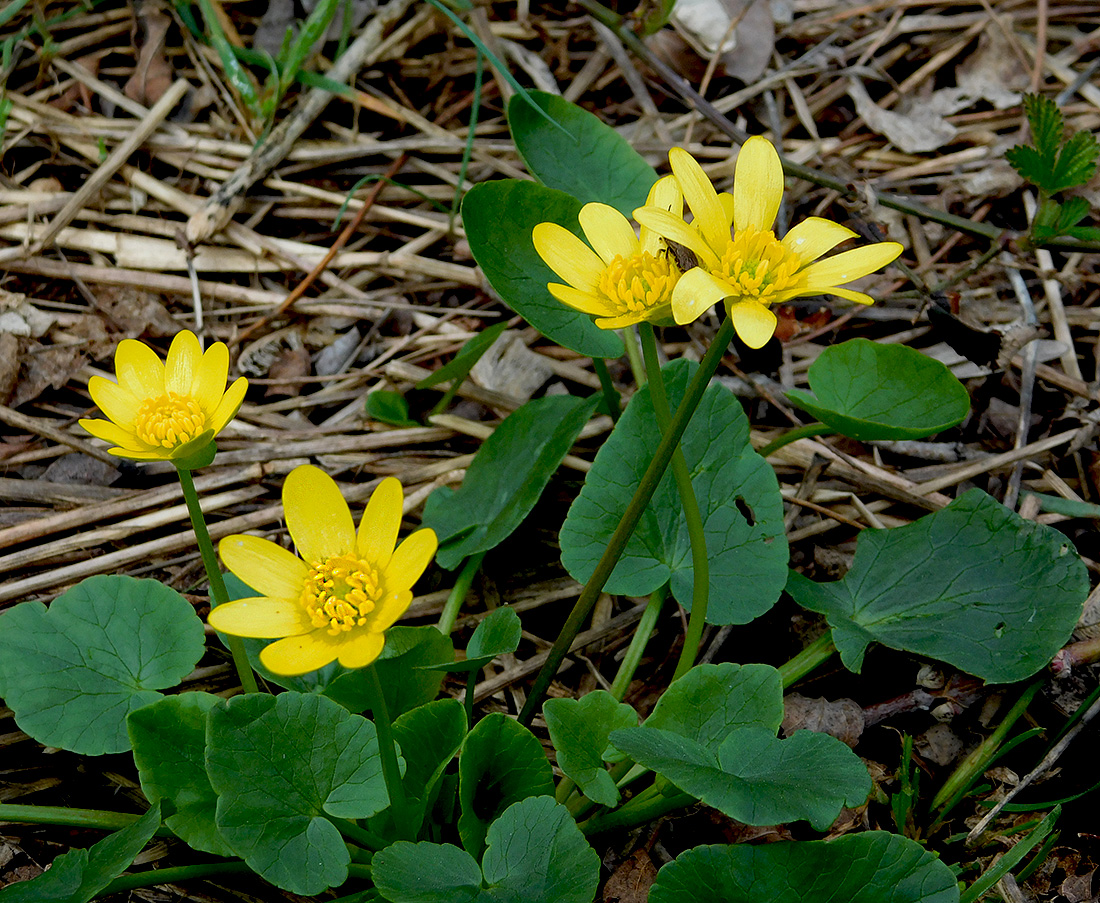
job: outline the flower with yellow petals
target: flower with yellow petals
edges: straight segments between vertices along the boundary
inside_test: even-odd
[[[397,478],[385,478],[372,493],[356,532],[350,511],[335,482],[316,466],[300,465],[287,476],[282,493],[287,526],[298,552],[297,556],[268,540],[248,535],[230,535],[221,540],[218,553],[228,569],[261,595],[223,604],[211,610],[208,621],[215,630],[240,637],[280,638],[260,651],[261,663],[276,675],[294,676],[310,672],[337,660],[346,668],[362,668],[374,661],[383,649],[386,632],[408,608],[412,599],[411,588],[431,561],[438,543],[432,529],[419,529],[395,548],[403,510],[403,489]]]
[[[177,334],[171,344],[166,361],[162,362],[151,348],[139,341],[127,338],[118,344],[115,356],[117,383],[100,376],[91,376],[88,387],[92,398],[109,420],[82,419],[78,422],[87,432],[116,446],[108,450],[116,456],[138,460],[159,460],[184,461],[204,449],[238,412],[247,388],[247,379],[240,377],[226,390],[230,354],[225,343],[215,343],[204,353],[195,334],[185,330]]]
[[[547,287],[553,296],[570,307],[596,317],[595,324],[602,329],[614,329],[669,317],[673,290],[681,274],[661,236],[643,226],[639,238],[630,222],[617,209],[601,203],[587,203],[579,212],[579,221],[589,245],[559,224],[547,222],[536,225],[532,234],[534,246],[547,265],[568,284],[549,283]],[[678,186],[671,176],[654,183],[647,199],[647,209],[651,206],[671,216],[682,217],[682,200]]]
[[[672,312],[676,323],[688,324],[718,301],[724,301],[738,335],[751,348],[760,348],[772,337],[778,320],[769,307],[800,296],[829,294],[867,305],[874,300],[864,293],[838,287],[887,265],[901,253],[903,247],[895,242],[882,242],[853,249],[819,260],[821,256],[857,234],[843,226],[818,217],[810,217],[792,228],[780,241],[772,230],[783,195],[783,173],[778,153],[768,140],[758,135],[745,142],[736,161],[733,194],[718,194],[696,160],[681,148],[673,148],[669,155],[671,167],[694,217],[690,225],[674,213],[643,206],[634,212],[635,219],[667,240],[685,246],[696,255],[698,266],[685,272],[672,291]]]

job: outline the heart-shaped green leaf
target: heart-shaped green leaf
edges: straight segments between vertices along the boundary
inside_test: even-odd
[[[482,719],[468,735],[459,758],[459,795],[461,806],[458,828],[465,850],[475,856],[481,855],[489,826],[512,804],[532,796],[552,795],[554,789],[551,767],[539,741],[527,728],[501,713],[491,713]]]
[[[944,430],[959,423],[969,411],[970,402],[967,391],[944,364],[906,345],[877,343],[866,339],[858,338],[825,349],[808,370],[809,385],[817,398],[794,388],[786,393],[791,402],[843,435],[860,440],[888,440],[921,438]]]
[[[480,669],[499,656],[513,652],[517,649],[522,636],[522,625],[519,617],[514,610],[508,607],[501,607],[490,612],[478,625],[471,636],[464,660],[447,662],[425,667],[451,672],[466,673]]]
[[[451,844],[419,843],[398,841],[376,854],[372,860],[372,880],[385,899],[394,903],[472,903],[483,899],[481,869],[475,859],[463,850]]]
[[[832,841],[789,842],[760,845],[699,846],[684,853],[660,870],[649,896],[649,903],[959,903],[959,890],[951,870],[934,855],[912,840],[885,832],[875,831],[844,836]]]
[[[204,651],[203,625],[190,604],[180,594],[156,581],[104,575],[89,578],[53,601],[49,609],[38,602],[23,602],[0,616],[0,694],[15,713],[17,726],[41,743],[90,756],[129,750],[126,715],[163,697],[157,690],[174,686],[195,668]]]
[[[468,469],[462,486],[455,492],[438,490],[429,497],[423,517],[424,526],[434,529],[440,542],[436,561],[445,568],[454,569],[468,556],[494,548],[515,530],[535,505],[549,481],[592,414],[599,399],[557,395],[529,401],[507,417],[482,445]]]
[[[586,694],[581,699],[563,698],[546,700],[543,710],[551,740],[557,753],[557,762],[563,773],[575,782],[582,792],[592,801],[611,808],[618,803],[620,796],[618,788],[603,764],[608,754],[609,735],[614,730],[637,726],[638,716],[634,709],[617,701],[609,692],[597,690]]]
[[[717,624],[746,624],[769,609],[777,600],[785,582],[788,557],[781,500],[775,473],[749,444],[749,423],[736,397],[721,385],[709,386],[681,441],[704,524],[710,567],[710,597],[706,622]],[[562,561],[569,573],[581,583],[587,582],[657,448],[660,439],[648,387],[637,392],[613,432],[601,448],[560,533]],[[606,592],[643,597],[670,580],[674,598],[687,609],[691,607],[693,570],[686,522],[671,473],[667,472],[606,585]],[[678,405],[698,365],[679,359],[663,368],[671,407]]]
[[[45,872],[30,880],[8,885],[0,890],[0,902],[5,903],[87,903],[102,892],[112,881],[123,873],[160,826],[160,805],[155,803],[146,813],[131,824],[99,841],[87,850],[78,849],[59,855]]]
[[[1067,537],[1050,527],[1025,520],[983,492],[973,488],[945,508],[908,525],[887,530],[867,530],[860,534],[852,566],[842,581],[818,584],[792,571],[786,588],[800,605],[826,615],[844,665],[858,673],[870,641],[944,661],[992,683],[1021,681],[1044,667],[1071,636],[1089,590],[1086,568]]]
[[[634,209],[644,204],[650,189],[658,177],[656,172],[626,140],[594,115],[559,96],[539,91],[531,91],[527,96],[555,121],[551,121],[515,95],[508,104],[508,121],[517,148],[529,171],[544,184],[572,195],[583,203],[601,202],[616,208],[630,219]]]
[[[577,216],[582,204],[570,195],[529,181],[501,180],[477,184],[466,194],[462,206],[463,223],[473,255],[490,283],[506,303],[549,339],[580,354],[591,357],[616,358],[623,354],[622,340],[613,332],[600,329],[589,316],[566,306],[551,296],[546,287],[548,283],[562,281],[536,253],[531,236],[533,228],[540,222],[555,222],[582,236]]]
[[[460,750],[467,731],[466,715],[462,704],[453,699],[442,699],[427,703],[407,712],[393,723],[393,732],[406,763],[406,771],[403,781],[408,799],[418,805],[418,814],[421,820],[432,804],[443,772]]]
[[[324,815],[346,818],[366,818],[389,806],[374,725],[326,698],[289,691],[276,696],[251,694],[234,698],[210,711],[207,723],[207,773],[218,798],[216,819],[220,835],[253,870],[282,889],[308,897],[347,880],[350,855],[338,830]]]
[[[233,856],[233,849],[222,839],[215,822],[217,797],[210,783],[205,766],[206,725],[208,712],[224,700],[209,693],[188,692],[166,698],[131,713],[128,718],[128,729],[143,793],[151,802],[170,801],[175,811],[165,819],[165,825],[192,848],[225,857]]]
[[[778,739],[768,727],[747,727],[735,729],[714,751],[695,741],[664,730],[645,727],[614,731],[610,741],[635,761],[661,775],[676,787],[737,820],[750,825],[769,825],[805,819],[817,830],[826,830],[844,807],[862,804],[873,787],[867,769],[849,747],[831,736],[801,729],[785,740]]]

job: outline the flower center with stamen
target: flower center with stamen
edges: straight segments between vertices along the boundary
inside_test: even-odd
[[[746,228],[736,233],[722,255],[716,274],[736,288],[740,297],[756,299],[765,306],[775,301],[778,294],[794,285],[801,263],[798,257],[780,242],[771,231],[762,231]]]
[[[328,635],[335,636],[366,624],[382,594],[378,570],[369,562],[350,555],[331,557],[311,565],[300,599],[315,628],[327,628]]]
[[[168,391],[165,395],[143,401],[135,420],[135,432],[141,440],[154,447],[175,448],[195,438],[206,429],[206,418],[200,406],[193,398]]]
[[[626,257],[619,255],[604,269],[599,281],[599,291],[621,315],[647,311],[670,303],[672,291],[680,274],[667,255],[655,256],[647,251]]]

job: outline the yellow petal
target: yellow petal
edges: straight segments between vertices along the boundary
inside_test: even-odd
[[[217,631],[235,636],[254,638],[275,638],[300,635],[314,629],[303,608],[296,602],[258,597],[234,601],[213,608],[207,618],[209,624]]]
[[[616,209],[608,205],[594,202],[583,206],[578,216],[580,224],[589,243],[606,264],[610,264],[617,256],[631,257],[638,253],[639,247],[638,239],[629,221]]]
[[[105,378],[98,376],[91,376],[88,385],[89,393],[100,410],[111,420],[127,429],[133,429],[142,401],[128,390]]]
[[[727,192],[723,192],[719,194],[719,200],[722,205],[723,211],[729,226],[732,226],[734,214],[734,200],[733,195]]]
[[[804,266],[812,262],[845,240],[856,237],[856,233],[844,226],[819,217],[809,217],[792,228],[782,240],[782,244],[797,256]]]
[[[407,537],[395,551],[385,571],[385,587],[387,592],[397,593],[409,590],[424,572],[435,553],[437,546],[436,534],[430,529],[421,529]]]
[[[176,334],[170,346],[165,366],[165,388],[182,395],[191,395],[202,362],[202,350],[196,335],[187,329]]]
[[[147,448],[133,433],[114,423],[106,420],[81,419],[78,424],[93,436],[131,451],[147,450]]]
[[[151,461],[155,460],[166,461],[171,459],[171,451],[166,449],[142,451],[122,448],[111,448],[107,450],[109,454],[122,458],[140,461]]]
[[[334,638],[329,636],[322,630],[315,630],[308,634],[287,637],[265,647],[260,654],[261,663],[272,672],[284,676],[295,676],[308,673],[324,666],[337,659],[341,649],[344,635]]]
[[[212,419],[220,404],[224,395],[228,376],[229,354],[227,346],[220,341],[211,345],[201,357],[192,389],[192,396],[206,415],[208,420]]]
[[[677,219],[683,219],[683,199],[678,182],[674,176],[666,176],[656,181],[648,194],[645,206],[668,212]],[[666,246],[660,235],[643,225],[640,231],[640,242],[642,250],[655,255]]]
[[[683,275],[674,287],[672,297],[672,310],[675,321],[681,325],[692,322],[713,305],[734,293],[734,289],[729,284],[700,268],[694,268]]]
[[[247,378],[239,377],[225,392],[213,414],[207,424],[218,434],[236,415],[242,403],[248,387]]]
[[[828,290],[828,294],[857,303],[865,305],[872,305],[875,303],[874,298],[865,293],[854,290],[837,287],[834,286]]]
[[[728,313],[732,317],[735,330],[744,343],[754,350],[763,347],[774,334],[777,323],[777,319],[774,313],[756,301],[744,301],[731,304]]]
[[[392,477],[386,477],[374,490],[363,513],[356,540],[359,555],[379,568],[385,568],[393,554],[403,513],[403,489],[400,481]]]
[[[633,212],[634,218],[642,225],[668,240],[684,246],[696,254],[700,266],[710,270],[718,267],[719,259],[698,230],[667,211],[649,207],[640,207]]]
[[[738,231],[749,228],[759,231],[771,230],[778,212],[783,192],[783,171],[777,151],[769,141],[761,136],[753,136],[742,146],[736,162],[733,194],[734,200],[734,228]]]
[[[715,189],[697,161],[682,148],[672,148],[669,153],[670,164],[693,215],[693,225],[697,227],[711,248],[718,252],[730,241],[729,225]]]
[[[334,556],[350,554],[355,547],[355,532],[350,511],[335,482],[321,470],[311,465],[301,465],[289,473],[284,483],[282,495],[287,526],[300,556],[309,564]]]
[[[376,660],[384,647],[384,636],[380,633],[363,632],[354,636],[341,646],[339,654],[339,662],[343,667],[351,669],[362,668]]]
[[[241,534],[233,534],[222,539],[218,547],[221,560],[228,569],[255,591],[269,597],[298,602],[308,577],[308,567],[304,562],[287,550],[267,539]]]
[[[412,593],[406,589],[405,591],[391,593],[382,599],[373,619],[369,625],[369,629],[373,632],[380,633],[388,629],[403,615],[410,605],[412,600]]]
[[[567,229],[555,223],[540,223],[533,228],[532,239],[536,250],[545,263],[561,278],[574,287],[583,291],[594,292],[606,266],[601,258],[579,238]]]
[[[636,311],[613,317],[598,318],[595,322],[599,328],[609,330],[624,328],[648,320],[652,322],[662,319],[666,319],[670,316],[671,310],[670,305],[665,304],[651,309]]]
[[[115,368],[119,384],[139,398],[155,398],[164,394],[164,365],[151,348],[142,342],[131,339],[124,339],[117,347],[115,355]]]
[[[611,307],[602,295],[581,291],[572,287],[550,282],[547,287],[551,295],[568,306],[587,314],[595,316],[607,314],[613,312]]]
[[[904,250],[898,242],[880,242],[840,253],[824,259],[810,265],[799,273],[799,283],[805,286],[808,293],[815,289],[821,293],[829,292],[834,287],[864,276],[881,268],[894,260]]]

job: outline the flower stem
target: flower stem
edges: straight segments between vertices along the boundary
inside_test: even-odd
[[[645,367],[642,358],[635,329],[631,326],[623,329],[620,333],[624,341],[628,362],[636,383],[639,388],[646,383]]]
[[[658,618],[668,592],[668,585],[664,584],[650,595],[646,608],[642,614],[628,648],[610,688],[610,693],[618,702],[623,699],[642,657]]]
[[[821,665],[835,654],[837,650],[833,640],[831,630],[826,630],[822,635],[812,642],[799,653],[779,668],[783,687],[786,689]]]
[[[201,508],[191,471],[185,468],[177,467],[177,472],[201,556],[208,578],[212,597],[216,606],[229,602],[228,594]],[[227,643],[244,692],[251,693],[258,691],[258,686],[240,637],[226,635]]]
[[[214,862],[148,870],[136,873],[124,875],[114,880],[101,891],[101,895],[106,896],[145,887],[176,883],[185,880],[200,879],[224,875],[250,873],[250,869],[244,862],[238,861]]]
[[[519,717],[520,724],[529,725],[540,705],[548,687],[586,619],[589,615],[666,470],[676,448],[728,346],[734,332],[732,320],[727,316],[688,387],[669,429],[664,435],[629,504],[552,648],[534,683]]]
[[[618,828],[631,828],[648,823],[674,810],[684,808],[697,800],[689,794],[678,792],[669,797],[664,795],[651,786],[640,793],[619,809],[600,813],[577,825],[585,835],[591,835]]]
[[[676,680],[691,668],[697,655],[709,602],[709,565],[703,521],[685,458],[678,444],[673,453],[671,465],[685,518],[690,542],[693,571],[693,589],[691,613],[680,657],[672,679]],[[663,434],[668,431],[671,419],[667,395],[659,360],[655,335],[651,323],[641,322],[639,327],[651,396],[658,427]]]
[[[436,628],[446,637],[452,632],[458,613],[485,556],[485,551],[470,556],[466,559],[446,602]]]
[[[600,381],[604,404],[606,410],[613,422],[617,422],[621,413],[621,398],[612,381],[606,362],[603,358],[593,357],[593,368]]]
[[[371,664],[365,670],[367,698],[377,733],[383,775],[389,796],[391,811],[400,839],[415,840],[416,830],[411,823],[409,807],[402,782],[390,717],[382,688],[375,666]]]
[[[765,458],[781,448],[800,439],[835,432],[833,428],[823,423],[813,422],[788,431],[758,450],[758,454]]]
[[[78,828],[88,828],[112,831],[119,830],[130,825],[141,816],[134,814],[101,810],[82,809],[54,806],[41,806],[0,803],[0,822],[24,824],[57,825]]]

